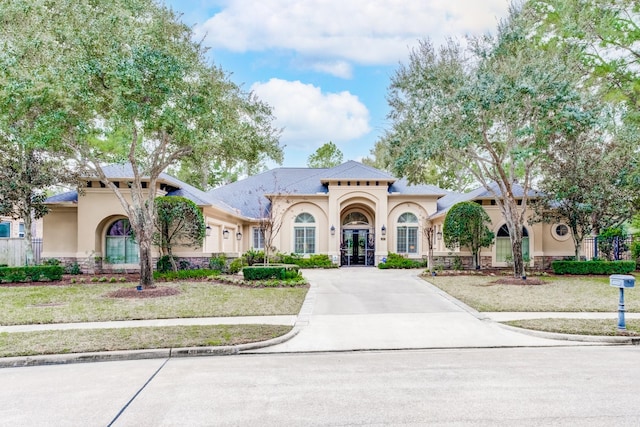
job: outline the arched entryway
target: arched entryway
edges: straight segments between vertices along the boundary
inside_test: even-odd
[[[341,233],[340,256],[342,266],[375,266],[375,238],[372,215],[360,209],[353,209],[345,212],[342,217],[341,222]]]

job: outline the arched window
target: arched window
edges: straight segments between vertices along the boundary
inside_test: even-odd
[[[498,231],[496,237],[496,262],[503,262],[512,261],[513,257],[509,231],[505,223]],[[522,246],[523,258],[526,260],[530,258],[529,238],[527,229],[523,226],[522,235]]]
[[[295,218],[294,235],[294,252],[300,254],[311,254],[315,253],[315,233],[316,229],[315,222],[315,218],[310,214],[305,212],[300,214]]]
[[[417,219],[416,215],[410,212],[406,212],[399,216],[398,223],[418,223],[418,219]]]
[[[133,238],[133,235],[129,220],[125,219],[120,219],[111,224],[107,230],[106,237],[106,262],[112,264],[134,264],[139,262],[139,249],[137,244]]]
[[[416,254],[418,251],[418,219],[414,213],[406,212],[399,216],[397,223],[399,224],[396,226],[397,236],[396,249],[397,253]]]
[[[352,212],[348,214],[347,214],[344,219],[342,224],[345,225],[368,225],[369,223],[368,219],[367,218],[363,213],[359,212]]]

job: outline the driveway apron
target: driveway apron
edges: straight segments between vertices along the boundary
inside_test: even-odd
[[[329,270],[305,270],[304,274],[312,285],[296,325],[301,331],[289,341],[275,346],[252,351],[261,353],[284,352],[336,351],[390,349],[457,348],[571,345],[575,343],[538,338],[504,329],[492,321],[482,320],[469,308],[418,277],[421,270],[381,270],[374,268],[352,267]]]

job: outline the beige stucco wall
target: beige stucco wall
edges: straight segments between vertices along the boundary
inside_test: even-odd
[[[77,206],[71,205],[69,206],[53,206],[49,212],[43,217],[43,247],[41,256],[44,258],[56,258],[75,257],[77,252],[78,231],[77,214]]]
[[[533,213],[529,212],[525,217],[525,222],[524,226],[527,231],[529,236],[530,252],[530,261],[529,266],[533,267],[535,262],[536,257],[546,257],[559,258],[573,255],[574,251],[573,242],[570,235],[562,237],[556,235],[553,231],[558,224],[550,224],[540,223],[528,224]],[[490,229],[497,235],[498,231],[505,223],[502,214],[497,206],[484,204],[483,207],[491,219]],[[435,248],[434,254],[440,256],[446,256],[451,254],[461,256],[471,256],[470,252],[464,247],[456,251],[445,247],[443,241],[438,241]],[[496,246],[495,244],[488,248],[481,248],[480,257],[490,257],[492,266],[497,267],[508,267],[507,263],[496,261]],[[441,231],[445,216],[443,215],[435,221],[436,227]]]
[[[376,264],[390,252],[396,252],[398,219],[404,212],[412,212],[418,219],[418,252],[406,255],[418,259],[426,257],[428,253],[428,244],[424,233],[428,218],[437,210],[437,196],[389,194],[387,183],[381,182],[377,185],[343,185],[328,183],[329,192],[312,195],[289,194],[285,197],[275,198],[273,210],[283,223],[273,243],[279,252],[290,253],[294,251],[294,236],[295,218],[305,211],[315,218],[316,252],[340,259],[341,229],[345,216],[352,212],[361,212],[367,217],[370,230],[375,233],[375,260]],[[53,206],[51,212],[43,219],[44,237],[43,257],[72,258],[102,257],[104,252],[105,233],[109,225],[118,219],[125,217],[125,212],[115,194],[109,188],[86,188],[76,204],[62,204]],[[203,207],[203,214],[209,231],[201,247],[195,248],[186,246],[174,248],[174,254],[180,257],[209,257],[213,254],[224,254],[231,257],[238,256],[252,248],[253,229],[259,225],[255,220],[213,207]],[[553,232],[556,224],[526,224],[530,239],[532,263],[535,257],[560,257],[573,255],[573,244],[570,236],[560,237]],[[444,241],[435,239],[434,256],[471,256],[465,248],[451,250],[444,246]],[[483,204],[492,221],[491,229],[495,232],[505,223],[496,205]],[[495,245],[482,249],[481,256],[491,258],[493,266],[507,266],[495,262]],[[442,232],[443,215],[432,220],[435,231]],[[125,197],[130,197],[126,188],[121,190]],[[224,238],[224,230],[229,230],[228,238]],[[237,232],[241,232],[241,240],[236,239]],[[386,230],[386,236],[381,233],[383,225]],[[329,230],[335,226],[335,235]]]

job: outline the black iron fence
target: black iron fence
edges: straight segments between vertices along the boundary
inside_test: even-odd
[[[630,235],[624,238],[620,237],[607,238],[603,237],[586,237],[583,241],[581,256],[588,260],[596,259],[607,260],[630,260],[633,258],[631,252],[631,247],[635,237]],[[636,241],[640,236],[635,236]]]

